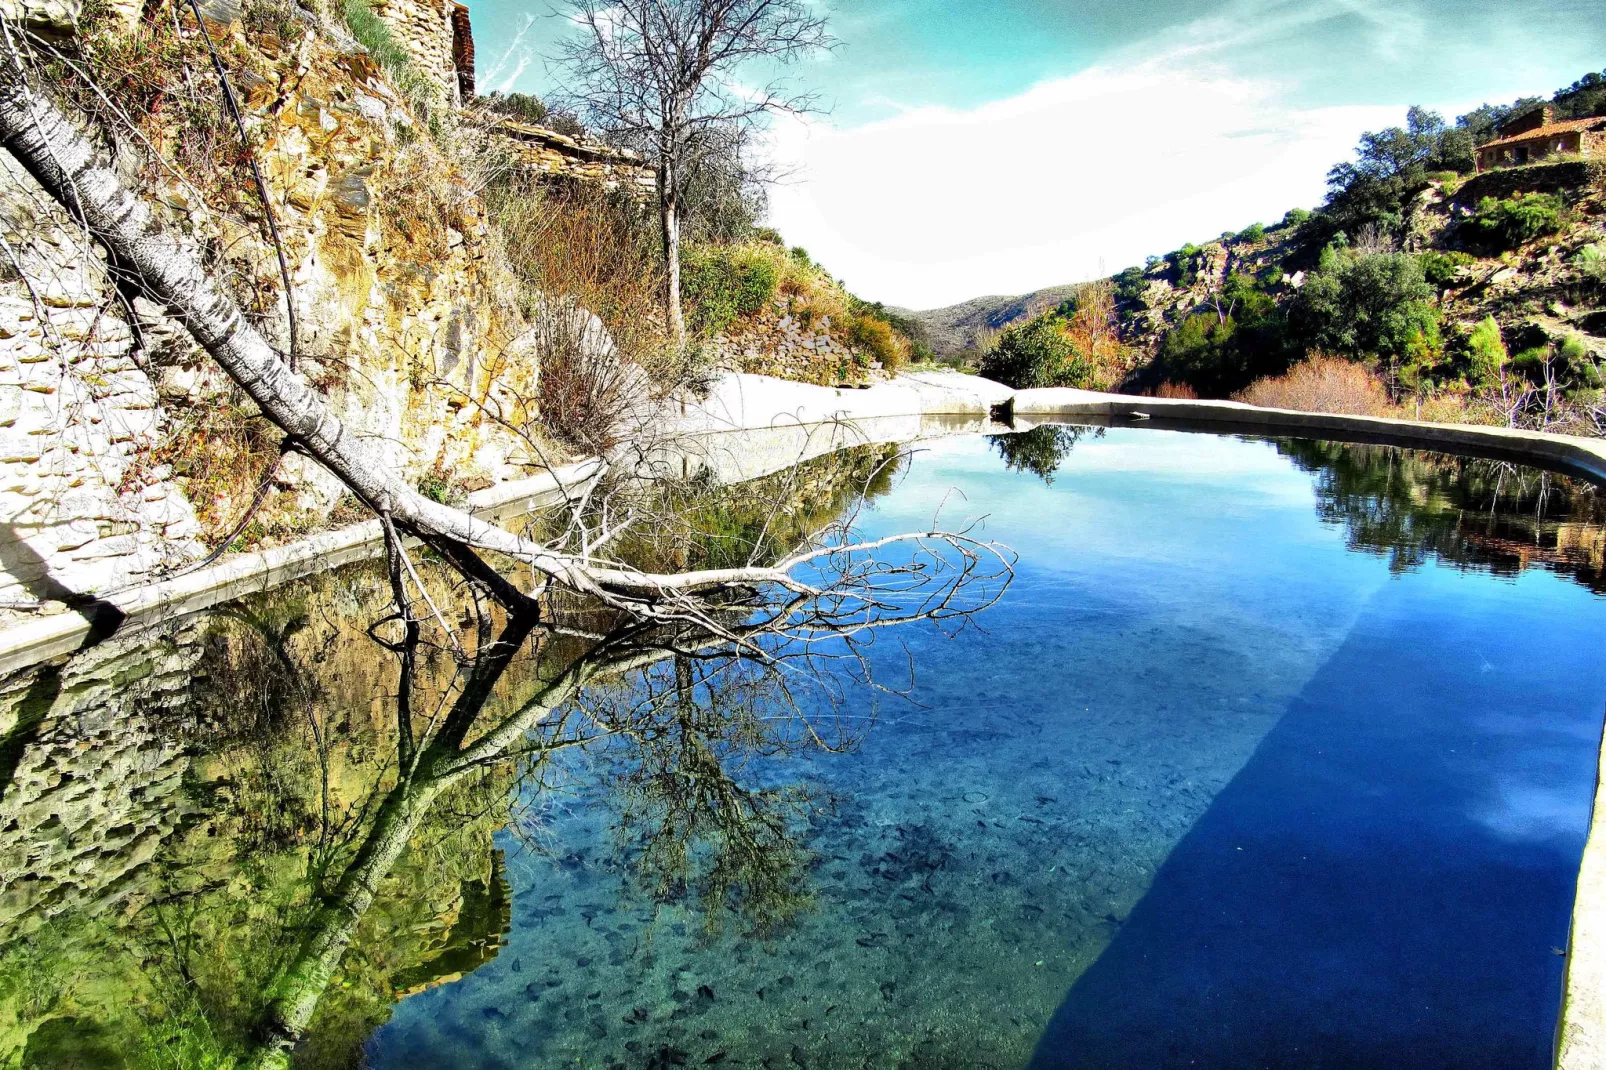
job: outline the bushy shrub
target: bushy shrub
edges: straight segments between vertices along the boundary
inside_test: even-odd
[[[1263,225],[1257,222],[1245,228],[1237,234],[1237,240],[1253,243],[1262,241],[1265,237],[1266,229]]]
[[[1292,228],[1300,226],[1309,220],[1313,214],[1308,210],[1301,208],[1294,208],[1287,212],[1279,225],[1280,228]]]
[[[1384,386],[1377,376],[1361,364],[1326,355],[1315,354],[1292,367],[1285,375],[1260,380],[1233,396],[1235,400],[1262,407],[1292,409],[1303,411],[1368,415],[1387,415],[1394,409]]]
[[[1502,200],[1487,196],[1479,202],[1475,214],[1465,223],[1477,245],[1493,251],[1512,249],[1560,229],[1564,220],[1565,206],[1559,197],[1549,194],[1529,193]]]
[[[1606,289],[1606,253],[1599,244],[1592,243],[1581,248],[1573,257],[1573,262],[1578,269],[1580,281],[1588,288],[1596,290]]]
[[[1016,388],[1045,387],[1072,387],[1103,390],[1112,388],[1125,374],[1131,351],[1120,342],[1116,324],[1114,287],[1107,280],[1080,286],[1075,296],[1057,308],[1031,320],[1005,329],[981,360],[980,374]]]
[[[980,375],[1017,389],[1078,384],[1066,381],[1077,377],[1077,360],[1069,338],[1064,332],[1064,319],[1053,312],[1006,328],[981,361]]]
[[[1157,371],[1175,383],[1185,384],[1205,396],[1222,397],[1260,377],[1280,371],[1287,366],[1284,316],[1273,298],[1254,277],[1234,271],[1211,303],[1200,306],[1165,336],[1158,349]]]
[[[535,95],[518,92],[506,92],[492,91],[480,99],[488,111],[526,123],[539,124],[545,120],[548,114],[548,109],[542,100]]]
[[[1192,387],[1183,383],[1177,383],[1167,380],[1154,389],[1151,396],[1158,398],[1163,398],[1189,400],[1198,400],[1197,391]]]
[[[1474,258],[1465,253],[1457,251],[1444,252],[1429,251],[1419,255],[1425,279],[1436,286],[1442,288],[1452,285],[1456,280],[1459,268],[1474,263]]]
[[[885,321],[866,314],[861,314],[854,317],[848,331],[849,342],[855,349],[881,364],[886,371],[895,372],[902,366],[904,355],[890,324]]]
[[[1376,356],[1400,363],[1433,363],[1442,353],[1438,310],[1430,303],[1434,292],[1417,257],[1402,253],[1363,253],[1330,247],[1322,256],[1319,269],[1309,276],[1290,307],[1290,333],[1298,350],[1317,350],[1353,358]]]
[[[774,299],[780,282],[780,272],[775,251],[761,247],[688,246],[681,258],[681,297],[690,307],[690,323],[695,332],[709,334],[721,332],[738,318],[756,313]]]
[[[1475,385],[1489,386],[1498,382],[1509,360],[1509,353],[1498,324],[1492,314],[1474,328],[1467,340],[1467,354],[1470,378]]]

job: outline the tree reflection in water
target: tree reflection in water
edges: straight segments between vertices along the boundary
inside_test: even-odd
[[[823,548],[797,584],[723,589],[690,613],[553,592],[526,604],[503,606],[443,563],[349,570],[220,611],[176,637],[191,675],[185,700],[169,710],[121,708],[121,716],[160,715],[162,731],[188,740],[187,820],[148,853],[159,857],[121,888],[98,891],[122,910],[58,912],[39,902],[12,918],[0,978],[0,1035],[23,1064],[80,1061],[159,1066],[287,1065],[350,1065],[397,995],[484,961],[506,927],[506,894],[489,834],[508,823],[510,804],[537,788],[556,750],[605,744],[625,751],[619,843],[654,898],[694,900],[715,924],[726,913],[756,927],[780,924],[806,905],[803,789],[754,777],[749,763],[770,755],[851,748],[864,722],[838,716],[844,697],[894,685],[870,678],[865,651],[884,631],[924,620],[957,627],[999,595],[1009,566],[986,545],[935,539],[844,552],[859,505],[888,486],[897,460],[887,449],[862,449],[819,459],[739,490],[694,483],[675,487],[656,513],[658,530],[627,539],[620,553],[640,568],[664,559],[681,570]],[[119,647],[137,660],[154,641],[116,639],[101,652],[107,679],[117,679]]]
[[[1606,506],[1593,483],[1498,460],[1311,440],[1277,440],[1277,450],[1314,477],[1318,513],[1324,521],[1344,528],[1350,548],[1386,556],[1393,571],[1415,570],[1431,559],[1511,576],[1534,564],[1570,576],[1596,592],[1606,592]]]

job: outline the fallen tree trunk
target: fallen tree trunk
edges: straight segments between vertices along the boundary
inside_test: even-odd
[[[583,593],[617,592],[649,596],[703,590],[736,583],[791,582],[783,569],[744,568],[652,576],[558,552],[422,495],[336,416],[321,393],[309,386],[259,333],[205,267],[198,253],[160,223],[151,207],[126,185],[100,147],[43,89],[31,83],[15,49],[16,25],[8,24],[6,54],[0,58],[0,143],[109,253],[118,270],[183,323],[195,340],[258,405],[263,415],[283,431],[291,443],[333,472],[361,501],[405,531],[440,549],[462,567],[462,553],[452,553],[453,546],[489,550],[516,558],[557,583]]]

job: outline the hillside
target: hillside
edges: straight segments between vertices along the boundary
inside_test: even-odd
[[[1374,412],[1599,434],[1606,430],[1606,75],[1590,74],[1543,102],[1532,97],[1509,106],[1486,106],[1448,123],[1432,112],[1412,107],[1405,126],[1364,134],[1352,159],[1330,169],[1328,197],[1314,212],[1296,208],[1272,226],[1256,224],[1198,245],[1191,243],[1103,280],[1012,298],[980,298],[947,308],[906,314],[928,331],[933,350],[1012,386],[1063,386],[1246,399],[1292,407]]]
[[[1078,284],[1067,284],[1045,288],[1023,295],[977,297],[949,307],[926,310],[888,308],[890,313],[913,322],[923,332],[925,342],[939,359],[960,356],[967,350],[978,352],[985,348],[992,335],[1017,322],[1031,318],[1057,306],[1076,292]]]

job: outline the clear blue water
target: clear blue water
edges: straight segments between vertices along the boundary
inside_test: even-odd
[[[793,924],[763,935],[730,924],[711,936],[689,906],[654,907],[633,890],[615,834],[618,756],[606,748],[570,753],[555,788],[530,795],[523,833],[503,832],[513,925],[499,956],[469,975],[403,1000],[366,1046],[373,1067],[743,1066],[784,1067],[1548,1067],[1576,869],[1587,825],[1602,719],[1606,605],[1575,575],[1434,550],[1492,530],[1435,498],[1469,474],[1414,479],[1393,451],[1376,450],[1351,466],[1426,512],[1399,518],[1278,443],[1121,428],[1077,442],[1048,482],[1005,466],[986,439],[953,439],[927,447],[864,521],[867,535],[985,514],[988,534],[1020,552],[1016,582],[975,629],[907,634],[916,674],[912,702],[855,700],[867,723],[857,748],[772,761],[756,774],[816,792],[806,831],[814,905]],[[894,675],[904,655],[889,644],[876,655]]]

